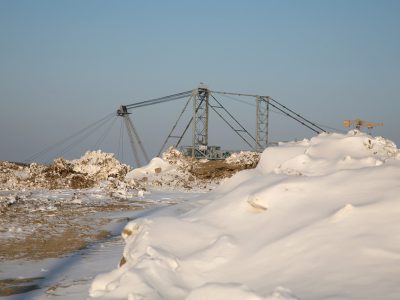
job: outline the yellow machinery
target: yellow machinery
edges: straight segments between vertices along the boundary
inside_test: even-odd
[[[369,130],[374,128],[375,127],[379,126],[383,126],[383,123],[379,123],[369,122],[364,120],[358,119],[354,120],[347,120],[343,121],[343,123],[344,127],[349,128],[353,126],[357,129],[359,129],[359,130],[363,127],[365,127],[369,129]]]

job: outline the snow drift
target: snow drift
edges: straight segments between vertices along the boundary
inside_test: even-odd
[[[128,223],[122,234],[126,243],[120,267],[110,273],[100,275],[93,281],[90,292],[91,297],[139,299],[367,299],[398,299],[400,294],[400,267],[400,153],[392,142],[379,137],[374,138],[358,131],[352,131],[347,134],[322,134],[309,140],[286,143],[265,150],[256,169],[239,172],[215,190],[194,200],[159,210]]]

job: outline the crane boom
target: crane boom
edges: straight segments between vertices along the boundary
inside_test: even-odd
[[[184,98],[188,97],[192,95],[192,90],[184,92],[175,94],[163,97],[137,102],[132,104],[126,105],[124,106],[128,109],[130,109],[147,106],[155,104],[167,102]]]

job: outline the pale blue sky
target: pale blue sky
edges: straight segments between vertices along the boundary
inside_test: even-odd
[[[316,122],[342,129],[342,120],[359,118],[386,123],[384,127],[375,129],[374,134],[385,136],[400,144],[399,120],[400,68],[400,1],[335,0],[329,1],[93,1],[32,1],[0,0],[0,160],[20,161],[113,111],[120,105],[192,89],[202,81],[207,83],[211,89],[269,95]],[[146,148],[154,156],[184,103],[141,109],[133,115]],[[271,114],[270,134],[273,141],[310,137],[312,133],[276,114]],[[223,125],[211,119],[211,143],[228,148],[242,148],[240,140],[226,131]],[[254,108],[223,100],[250,130],[254,129]],[[104,150],[117,152],[120,121],[118,119],[102,146]],[[65,155],[69,158],[79,157],[84,149],[94,146],[98,136],[79,149],[73,149]],[[126,147],[124,161],[129,161]]]

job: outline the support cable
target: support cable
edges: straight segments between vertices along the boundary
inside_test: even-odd
[[[249,106],[256,107],[256,104],[248,102],[244,100],[239,99],[228,95],[223,94],[222,96],[228,98],[237,102],[245,104]],[[285,116],[287,115],[281,112],[273,109],[270,109],[270,113],[271,112],[287,117]]]
[[[346,133],[347,131],[333,127],[326,125],[318,123],[315,123],[318,125],[323,128],[324,128],[338,132],[342,133]]]
[[[221,119],[236,133],[247,145],[249,145],[252,149],[253,147],[244,137],[240,135],[236,129],[219,113],[212,105],[211,107],[218,116],[222,118]]]
[[[72,149],[83,141],[92,134],[103,126],[111,120],[112,119],[109,119],[105,120],[101,123],[97,125],[97,126],[93,128],[84,135],[78,139],[79,140],[73,142],[60,151],[56,156],[56,157],[60,157],[64,155],[70,151]],[[114,116],[114,115],[115,114],[111,115]]]
[[[189,97],[187,102],[186,103],[179,116],[177,120],[173,126],[169,134],[165,140],[158,154],[158,157],[160,157],[162,151],[166,145],[169,139],[170,138],[172,137],[172,133],[173,133],[176,127],[182,116],[186,110],[189,103],[192,98],[192,97],[193,96]]]
[[[245,104],[249,106],[255,107],[256,105],[253,103],[248,102],[244,100],[239,99],[228,95],[222,95],[222,97],[225,97],[240,103]]]
[[[241,124],[226,108],[211,94],[211,97],[217,102],[220,107],[221,108],[232,118],[241,129],[241,130],[234,129],[232,128],[234,127],[230,126],[235,132],[242,131],[246,133],[253,141],[257,143],[255,138],[244,128]],[[215,112],[217,112],[216,111],[215,107],[212,107]],[[217,114],[220,116],[221,116],[218,112]],[[223,120],[226,122],[227,122],[225,119]],[[247,140],[246,143],[248,143]],[[252,146],[251,146],[252,148],[254,147]]]
[[[309,121],[309,120],[296,113],[292,110],[281,104],[273,98],[269,97],[269,99],[273,101],[282,107],[284,109],[278,110],[280,111],[272,109],[270,111],[284,116],[288,116],[288,114],[282,111],[285,109],[303,120],[313,126],[319,129],[324,132],[327,131],[322,128],[324,128],[331,129],[339,132],[343,132],[343,130],[342,130],[325,125]],[[254,107],[255,105],[246,101],[230,96],[232,94],[226,93],[221,93],[223,96],[235,101],[238,102]],[[251,95],[247,95],[245,96],[249,96]],[[264,98],[266,97],[262,97],[260,98]],[[304,125],[303,123],[300,124]]]
[[[66,138],[63,139],[51,145],[50,145],[42,150],[29,157],[22,162],[26,163],[31,162],[44,155],[45,154],[47,154],[54,149],[72,139],[78,136],[93,127],[105,120],[111,118],[114,114],[115,113],[111,113],[109,114],[108,114],[102,118],[90,124],[76,132]]]
[[[159,98],[152,99],[135,103],[127,105],[125,105],[127,109],[129,109],[147,106],[165,102],[171,101],[179,99],[184,98],[191,95],[192,93],[192,91],[188,91],[184,92],[167,96]]]
[[[261,95],[252,94],[242,93],[223,92],[221,91],[209,91],[212,93],[224,95],[242,96],[245,97],[256,97]],[[263,97],[267,97],[265,96],[260,96]]]
[[[214,111],[237,135],[248,145],[253,149],[254,148],[252,144],[245,139],[239,132],[243,132],[247,133],[255,142],[254,136],[253,138],[242,125],[226,110],[216,98],[212,95],[211,95],[214,100],[220,105],[220,107],[224,109],[232,119],[236,121],[236,123],[243,129],[239,130],[235,129],[217,110],[214,106],[210,106]]]
[[[282,107],[292,113],[306,122],[317,128],[323,132],[325,132],[325,130],[314,123],[305,118],[293,111],[287,107],[283,105],[274,99],[270,97],[269,98],[270,102],[272,101],[278,105]]]
[[[181,142],[183,138],[190,126],[193,120],[193,117],[191,117],[181,136],[180,137],[175,146],[175,148],[177,148]]]
[[[116,116],[107,128],[106,128],[104,132],[99,138],[93,147],[94,151],[95,150],[104,142],[104,140],[110,131],[114,124],[117,119]]]
[[[193,120],[193,116],[192,116],[189,121],[183,132],[175,146],[175,148],[177,148],[182,140],[184,136],[189,128]],[[205,99],[201,99],[201,100],[196,109],[195,113],[197,114],[198,111],[202,104],[204,100]]]
[[[320,132],[308,125],[302,121],[298,119],[286,112],[280,108],[271,103],[268,104],[275,108],[282,112],[282,113],[298,122],[304,126],[308,128],[318,134],[320,133]],[[325,132],[324,129],[323,131]]]

